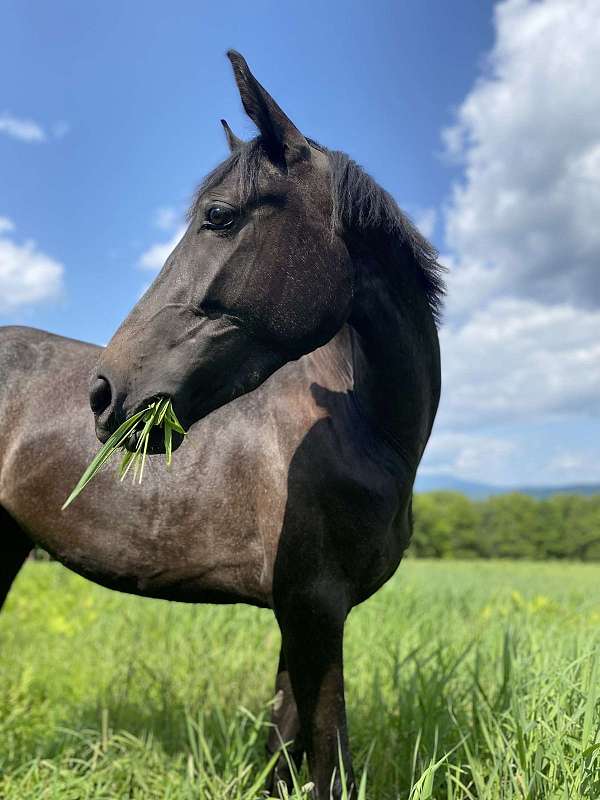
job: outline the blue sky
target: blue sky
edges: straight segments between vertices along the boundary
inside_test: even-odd
[[[559,89],[558,114],[541,101],[555,86],[569,42],[589,60],[600,43],[590,33],[598,5],[588,0],[507,0],[497,5],[483,0],[420,0],[284,4],[269,2],[190,3],[95,3],[4,0],[0,14],[0,200],[0,324],[28,324],[86,340],[105,343],[150,280],[177,232],[196,182],[227,154],[219,119],[225,116],[238,135],[251,137],[253,127],[242,111],[225,52],[231,46],[243,52],[256,75],[304,132],[328,146],[348,151],[388,189],[439,247],[452,268],[447,323],[442,340],[447,356],[445,401],[425,469],[502,482],[600,479],[597,404],[600,379],[594,337],[600,294],[594,291],[593,259],[600,249],[591,233],[570,277],[553,280],[558,270],[544,254],[565,245],[583,215],[578,214],[567,232],[556,229],[562,206],[547,208],[535,186],[562,186],[572,172],[556,173],[556,149],[584,170],[581,206],[588,212],[597,200],[595,146],[600,140],[597,125],[560,150],[562,121],[587,111],[577,105],[579,71],[570,70]],[[528,136],[549,114],[551,131],[523,168],[518,165]],[[556,72],[546,63],[555,36]],[[574,376],[578,369],[587,374],[580,388]],[[570,336],[555,338],[562,325]],[[502,106],[511,91],[516,102]]]

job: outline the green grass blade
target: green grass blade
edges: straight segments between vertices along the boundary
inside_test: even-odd
[[[170,467],[172,460],[172,429],[169,423],[165,420],[164,429],[164,440],[166,460],[167,466]]]
[[[131,461],[132,461],[135,453],[127,450],[122,459],[121,463],[119,467],[119,476],[121,481],[123,481],[127,474],[131,465]]]
[[[159,401],[158,408],[158,415],[156,424],[158,426],[162,425],[164,419],[168,409],[171,403],[171,401],[165,398],[161,401]]]
[[[182,435],[186,435],[186,432],[177,418],[171,406],[170,405],[166,412],[166,418],[173,429]]]
[[[115,451],[131,433],[134,428],[145,412],[141,411],[133,415],[128,419],[113,433],[94,458],[83,474],[79,481],[63,505],[62,510],[66,509],[81,492],[109,459]]]
[[[145,462],[147,454],[147,450],[149,439],[149,435],[146,435],[143,439],[144,445],[143,443],[143,448],[141,452],[141,463],[140,474],[138,483],[141,484],[143,476]]]

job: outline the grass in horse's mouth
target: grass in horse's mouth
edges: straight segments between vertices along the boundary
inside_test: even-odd
[[[120,480],[123,480],[133,467],[133,480],[141,484],[150,436],[156,426],[163,429],[164,443],[167,466],[170,466],[172,459],[172,437],[173,431],[185,436],[185,431],[176,416],[170,398],[159,398],[144,409],[132,415],[112,434],[89,465],[62,507],[63,511],[70,505],[117,450],[124,449],[129,440],[131,449],[125,451],[119,469]]]

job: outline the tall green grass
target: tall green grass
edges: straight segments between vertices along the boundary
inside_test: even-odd
[[[392,581],[349,617],[345,650],[350,733],[357,774],[363,782],[363,798],[375,800],[591,800],[600,796],[600,566],[558,563],[406,561]],[[29,563],[19,578],[0,618],[0,797],[12,800],[130,798],[139,799],[250,800],[259,796],[267,760],[264,744],[280,637],[270,612],[244,607],[195,607],[129,597],[93,586],[55,564]],[[308,776],[303,769],[292,798],[307,797]]]

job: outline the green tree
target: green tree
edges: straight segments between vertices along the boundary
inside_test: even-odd
[[[442,558],[465,558],[568,559],[586,561],[600,561],[600,496],[556,495],[542,501],[519,493],[495,496],[484,501],[474,502],[457,492],[433,492],[414,496],[414,533],[410,552],[417,557]]]
[[[487,551],[492,557],[505,558],[539,558],[542,554],[536,544],[540,537],[541,516],[539,510],[540,501],[520,493],[513,493],[492,497],[482,503],[479,525],[479,536],[487,544]]]
[[[476,529],[477,525],[477,511],[474,504],[462,494],[455,492],[433,492],[415,496],[414,505],[414,523],[413,552],[417,557],[450,558],[460,557],[465,558],[478,556]]]

